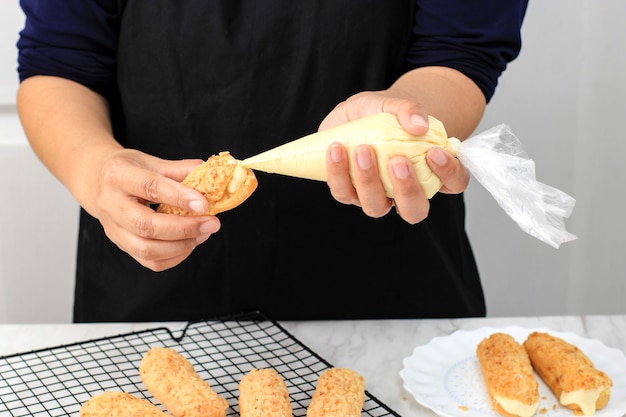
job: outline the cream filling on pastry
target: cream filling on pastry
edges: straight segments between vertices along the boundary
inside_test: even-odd
[[[586,390],[577,390],[568,392],[564,391],[561,393],[560,400],[561,404],[565,406],[573,404],[578,405],[581,409],[584,415],[589,416],[595,414],[597,401],[600,395],[606,388],[602,386],[596,389]]]
[[[242,166],[240,162],[238,162],[234,171],[231,179],[227,187],[228,193],[232,194],[238,190],[242,185],[244,183],[247,176],[247,169]]]
[[[510,414],[516,415],[522,417],[530,417],[534,415],[538,407],[538,402],[531,404],[525,404],[517,400],[513,399],[506,398],[495,395],[496,401],[501,405],[504,410]]]

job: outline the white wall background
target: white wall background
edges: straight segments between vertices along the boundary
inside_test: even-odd
[[[622,243],[626,230],[623,216],[625,199],[621,187],[626,179],[626,174],[622,168],[626,147],[619,124],[626,119],[626,28],[622,23],[626,8],[624,0],[531,0],[523,31],[523,49],[521,55],[507,70],[477,132],[501,123],[510,125],[536,163],[538,179],[575,197],[578,201],[567,228],[580,239],[555,249],[525,234],[509,219],[486,191],[474,180],[467,193],[468,227],[482,274],[490,316],[573,314],[625,314],[626,310],[622,295],[626,293],[625,255]],[[71,317],[74,259],[78,207],[69,194],[41,165],[29,148],[19,126],[14,108],[16,40],[23,19],[16,0],[0,2],[0,196],[0,323],[69,322]]]
[[[531,0],[523,29],[523,48],[519,59],[513,63],[501,79],[500,87],[483,120],[481,129],[504,122],[511,126],[537,165],[537,176],[540,181],[561,189],[578,199],[567,228],[580,239],[554,249],[517,230],[517,226],[503,215],[475,181],[467,196],[469,210],[468,228],[475,247],[486,291],[490,315],[516,315],[626,313],[626,270],[623,240],[626,235],[623,186],[626,179],[623,162],[626,149],[621,126],[626,116],[626,27],[622,24],[626,11],[626,2],[619,0]]]
[[[0,4],[0,323],[26,323],[71,322],[75,243],[77,234],[78,206],[67,191],[42,165],[31,150],[23,134],[15,111],[15,95],[17,87],[16,59],[17,51],[15,46],[19,31],[23,25],[23,16],[17,0],[2,0]]]

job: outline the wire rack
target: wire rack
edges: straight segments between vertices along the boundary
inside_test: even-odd
[[[122,391],[151,401],[162,409],[142,383],[138,371],[142,357],[152,346],[172,347],[188,359],[203,379],[229,403],[228,416],[238,416],[238,384],[242,377],[253,368],[273,368],[282,376],[289,390],[294,417],[304,416],[320,373],[332,366],[290,334],[276,322],[256,312],[217,320],[190,322],[177,338],[169,329],[163,327],[8,356],[0,357],[0,417],[43,416],[78,416],[81,406],[90,398],[105,391]],[[362,415],[371,417],[400,416],[367,392]]]

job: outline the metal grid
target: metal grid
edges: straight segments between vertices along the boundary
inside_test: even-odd
[[[284,379],[290,394],[294,417],[304,416],[320,373],[332,366],[291,335],[277,323],[256,313],[234,318],[189,323],[179,337],[175,337],[168,329],[163,327],[15,355],[0,357],[0,417],[43,416],[78,416],[80,408],[90,397],[106,390],[124,392],[148,399],[161,408],[142,383],[137,369],[143,356],[151,347],[161,346],[174,348],[189,360],[203,379],[229,403],[228,416],[238,416],[238,384],[242,377],[253,368],[274,368]],[[363,416],[382,417],[399,416],[367,391]]]

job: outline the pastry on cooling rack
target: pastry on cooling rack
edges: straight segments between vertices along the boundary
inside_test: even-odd
[[[354,371],[344,368],[332,368],[323,372],[319,378],[311,401],[306,413],[306,417],[360,417],[365,400],[365,383],[364,378]]]
[[[218,395],[200,376],[189,361],[176,351],[170,348],[154,347],[147,352],[142,359],[139,370],[143,383],[156,399],[175,417],[225,417],[228,404],[226,400]]]
[[[524,344],[533,366],[539,375],[550,388],[559,400],[561,404],[573,410],[579,414],[592,415],[598,410],[604,407],[609,401],[611,388],[613,384],[609,376],[596,368],[590,359],[577,347],[560,338],[551,335],[547,333],[533,332],[527,338]]]
[[[205,215],[214,215],[235,208],[246,200],[255,190],[258,184],[256,177],[251,169],[242,166],[240,161],[231,156],[229,152],[222,152],[217,155],[213,155],[206,161],[195,169],[184,179],[182,183],[202,193],[209,203],[209,208]],[[179,208],[160,203],[156,212],[183,215],[198,215]]]
[[[284,381],[281,377],[274,369],[267,368],[265,369],[253,369],[240,380],[239,387],[239,405],[240,417],[292,417],[292,409],[288,390]]]
[[[104,393],[93,397],[82,406],[80,412],[80,417],[169,417],[165,413],[149,401],[144,399],[139,398],[127,393],[117,392],[104,392]]]
[[[494,333],[480,342],[477,347],[476,353],[493,407],[499,413],[508,417],[529,417],[535,414],[539,403],[539,396],[538,383],[534,376],[531,363],[524,347],[511,336],[503,333]]]

